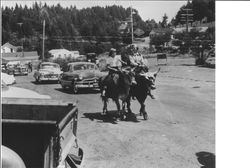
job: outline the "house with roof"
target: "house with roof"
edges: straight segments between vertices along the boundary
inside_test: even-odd
[[[63,59],[71,57],[69,58],[75,58],[79,57],[79,52],[77,51],[70,51],[66,49],[54,49],[47,51],[51,54],[52,58],[50,59],[54,59],[61,58]]]
[[[127,22],[125,22],[121,24],[118,29],[121,34],[122,32],[122,34],[126,32],[127,31],[129,31],[128,26],[129,26]]]
[[[8,42],[6,43],[5,44],[1,46],[1,53],[14,53],[18,51],[18,49],[22,49],[22,46],[15,46],[11,44]]]
[[[142,36],[145,32],[141,29],[139,28],[137,28],[134,32],[134,34],[138,37]]]

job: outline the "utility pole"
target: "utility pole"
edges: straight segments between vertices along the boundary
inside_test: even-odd
[[[21,38],[22,46],[22,55],[24,58],[24,53],[23,48],[24,50],[23,43],[23,38]],[[22,27],[23,23],[17,23],[20,27],[20,31],[22,34]]]
[[[193,22],[193,14],[191,13],[192,11],[192,9],[191,9],[185,8],[187,9],[181,9],[186,12],[183,14],[181,14],[181,20],[182,22],[186,22],[186,31],[188,34],[188,24],[189,22]]]
[[[44,48],[45,42],[45,20],[43,20],[43,40],[42,53],[42,61],[44,61],[44,50],[45,46]]]
[[[131,5],[131,31],[132,41],[132,45],[133,43],[134,36],[133,33],[133,10]]]
[[[188,27],[189,22],[193,22],[193,18],[192,9],[186,8],[185,9],[181,9],[186,13],[181,14],[181,21],[186,23],[186,34],[187,42],[189,38],[188,29],[189,25]],[[189,53],[189,47],[187,48],[188,50],[188,55]],[[184,42],[183,46],[184,48],[184,44],[185,44]],[[188,2],[189,4],[189,1]]]

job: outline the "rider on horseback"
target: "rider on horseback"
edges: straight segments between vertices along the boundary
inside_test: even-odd
[[[103,90],[101,94],[102,97],[105,96],[107,88],[107,87],[110,83],[112,81],[111,79],[113,78],[114,74],[121,72],[121,67],[122,65],[120,60],[119,62],[120,58],[121,60],[120,55],[116,55],[116,49],[112,48],[111,49],[109,53],[109,56],[106,63],[107,63],[107,69],[109,70],[109,74],[104,78],[103,83]]]
[[[148,72],[148,68],[146,64],[146,62],[143,57],[138,51],[138,46],[136,49],[132,44],[129,48],[129,65],[133,68],[134,66],[135,70],[134,68],[135,77],[137,75],[141,75],[146,73]],[[156,99],[155,98],[153,94],[152,96],[151,89],[148,89],[148,94],[152,99]],[[135,98],[133,97],[132,97],[133,99]],[[135,82],[134,84],[136,84]]]

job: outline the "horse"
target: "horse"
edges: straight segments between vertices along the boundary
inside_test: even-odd
[[[107,109],[108,99],[111,99],[116,103],[118,114],[123,121],[124,117],[125,105],[127,104],[128,113],[129,112],[131,112],[130,103],[130,90],[132,83],[132,75],[133,77],[132,71],[129,71],[124,69],[120,71],[120,70],[109,68],[113,72],[102,78],[100,78],[99,83],[99,87],[101,92],[101,94],[105,88],[105,94],[101,96],[102,100],[104,104],[103,109],[103,113],[101,114],[107,114],[108,110]],[[121,108],[119,100],[123,101],[122,102],[122,111],[124,112],[121,112]]]
[[[145,106],[145,101],[148,95],[148,92],[152,90],[156,89],[155,83],[156,77],[159,71],[160,71],[160,67],[156,72],[151,72],[141,73],[136,75],[135,78],[137,84],[132,86],[130,92],[130,96],[136,97],[141,106],[140,111],[140,115],[143,115],[145,121],[146,120],[148,119],[147,111],[146,113]]]

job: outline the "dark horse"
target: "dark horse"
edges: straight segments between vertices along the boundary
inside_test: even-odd
[[[100,78],[99,83],[99,85],[101,93],[102,93],[105,88],[105,95],[102,96],[103,104],[104,102],[103,110],[103,114],[106,114],[108,110],[107,111],[107,107],[108,99],[110,98],[115,102],[117,107],[118,113],[122,120],[124,118],[125,104],[127,104],[128,112],[131,112],[130,105],[130,90],[132,82],[132,72],[127,70],[122,70],[122,71],[111,69],[113,72],[102,78]],[[121,113],[121,108],[119,100],[123,101],[122,102],[122,111]]]
[[[147,112],[146,112],[145,108],[145,104],[144,104],[149,92],[150,91],[156,88],[155,86],[155,82],[157,74],[160,70],[160,68],[159,67],[158,71],[154,72],[148,72],[141,74],[137,74],[135,77],[137,84],[132,86],[131,88],[130,95],[136,98],[140,104],[141,106],[140,111],[140,115],[144,115],[143,116],[146,121],[148,118]]]

